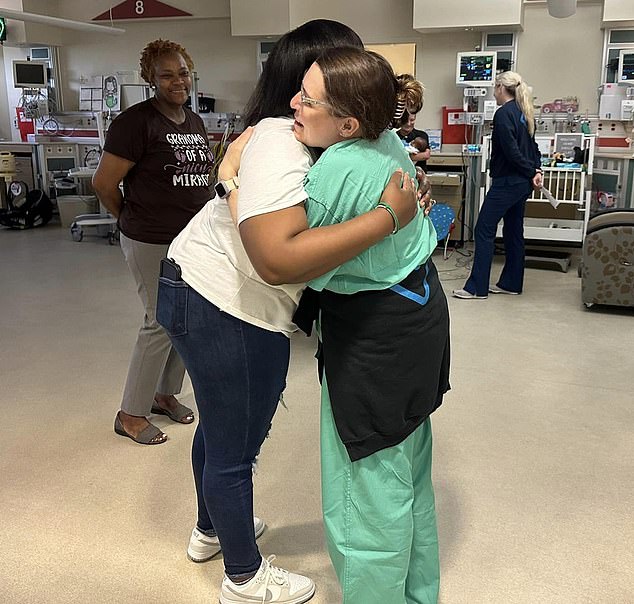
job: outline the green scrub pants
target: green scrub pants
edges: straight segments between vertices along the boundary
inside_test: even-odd
[[[440,576],[434,494],[431,479],[432,445],[431,423],[429,419],[398,445],[382,450],[352,463],[335,427],[325,376],[321,399],[321,461],[323,516],[329,554],[343,591],[343,604],[437,604]]]

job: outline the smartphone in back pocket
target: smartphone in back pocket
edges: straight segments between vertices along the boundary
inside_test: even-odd
[[[177,263],[172,260],[168,258],[161,259],[160,272],[160,276],[168,279],[174,281],[178,281],[182,280],[182,276],[180,267]]]

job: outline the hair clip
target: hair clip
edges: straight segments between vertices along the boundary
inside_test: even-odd
[[[406,104],[404,100],[398,100],[396,106],[395,112],[393,118],[393,120],[397,120],[401,118],[404,114],[405,112]]]

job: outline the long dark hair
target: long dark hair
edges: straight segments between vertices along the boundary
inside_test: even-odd
[[[351,28],[337,21],[322,19],[317,19],[308,22],[287,33],[278,41],[269,55],[262,74],[246,106],[244,119],[245,125],[254,125],[261,120],[268,117],[289,116],[293,114],[289,104],[292,97],[299,91],[304,73],[325,49],[340,47],[353,47],[364,48],[361,39]]]

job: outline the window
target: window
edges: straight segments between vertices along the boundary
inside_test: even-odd
[[[634,50],[634,29],[613,29],[606,30],[604,38],[603,64],[602,77],[602,83],[615,83],[618,68],[619,54],[621,50]]]
[[[497,72],[507,71],[512,70],[514,65],[517,51],[517,38],[516,34],[512,32],[496,33],[488,33],[484,32],[482,38],[482,48],[486,51],[497,51]]]
[[[261,75],[269,54],[275,45],[277,41],[258,41],[257,52],[258,78]]]

